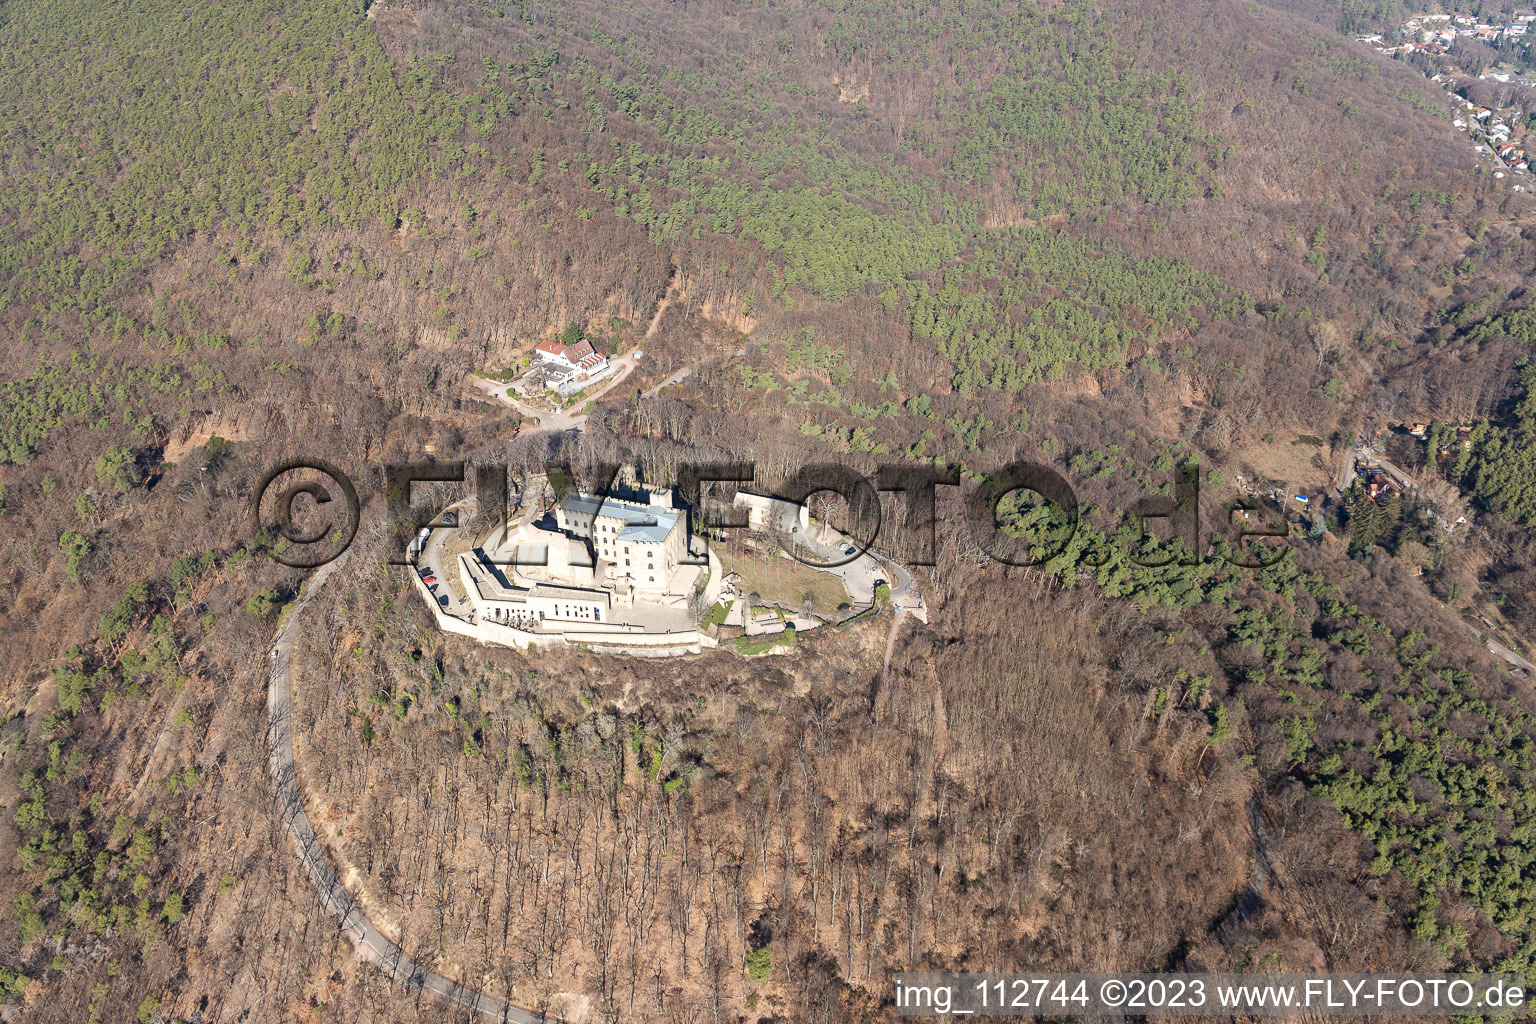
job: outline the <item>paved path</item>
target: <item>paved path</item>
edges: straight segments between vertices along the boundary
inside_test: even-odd
[[[1354,477],[1355,464],[1358,458],[1363,452],[1363,447],[1365,439],[1365,432],[1361,431],[1356,437],[1347,454],[1339,477],[1334,490],[1334,497],[1339,498],[1350,487]]]
[[[693,365],[684,367],[649,389],[640,394],[641,399],[650,399],[656,397],[664,388],[681,382],[694,372]]]
[[[914,578],[906,567],[868,548],[852,559],[822,570],[841,577],[850,596],[859,601],[873,602],[876,581],[883,580],[889,585],[891,601],[901,607],[921,607],[922,602],[914,590]],[[856,539],[815,521],[806,536],[798,537],[795,541],[809,549],[810,553],[829,563],[839,563],[848,557],[840,551],[843,544],[860,545]],[[827,534],[829,539],[821,539],[817,534]]]
[[[304,811],[296,777],[292,739],[290,670],[297,622],[305,606],[337,565],[334,561],[322,567],[307,582],[303,593],[289,609],[271,657],[268,698],[269,767],[274,782],[277,805],[298,856],[325,910],[337,919],[341,930],[352,940],[362,958],[378,967],[390,980],[402,983],[408,993],[424,992],[470,1010],[484,1019],[512,1024],[561,1024],[558,1020],[474,992],[451,980],[426,970],[406,955],[401,948],[381,933],[364,915],[333,869]]]
[[[1400,488],[1407,490],[1418,488],[1418,484],[1410,474],[1383,456],[1374,452],[1362,452],[1360,458],[1371,464],[1366,468],[1378,468],[1385,472],[1396,481]]]
[[[438,593],[432,594],[434,600],[444,596],[449,597],[449,604],[445,606],[439,601],[439,608],[444,612],[471,623],[474,618],[473,610],[469,603],[456,558],[446,558],[443,548],[448,537],[457,532],[457,528],[434,527],[412,571],[421,568],[429,569],[438,581]],[[451,506],[449,510],[456,510],[468,505],[468,501]],[[461,513],[460,523],[468,516]]]
[[[685,366],[651,388],[641,393],[639,397],[643,399],[655,398],[664,388],[679,383],[693,374],[697,368],[715,360],[734,358],[740,358],[746,354],[746,349],[742,348],[723,356],[717,356],[704,359],[692,364]]]
[[[1512,666],[1522,670],[1536,677],[1536,666],[1520,655],[1512,650],[1492,639],[1488,631],[1481,630],[1474,625],[1463,620],[1463,626],[1474,636],[1486,644],[1487,649],[1493,654]],[[1456,610],[1446,605],[1455,615]]]

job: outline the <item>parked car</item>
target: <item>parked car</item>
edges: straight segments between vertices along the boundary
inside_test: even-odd
[[[429,585],[435,584],[437,581],[436,577],[431,575],[423,576],[423,582]]]
[[[438,588],[435,582],[427,585],[430,593],[436,593]]]
[[[841,552],[845,555],[851,556],[856,554],[857,550],[855,546],[850,543],[844,543],[840,548]]]
[[[456,515],[452,512],[444,512],[441,518],[443,525],[452,526],[456,525]]]

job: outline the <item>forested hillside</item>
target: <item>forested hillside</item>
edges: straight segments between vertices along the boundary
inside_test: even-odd
[[[324,838],[369,911],[444,974],[585,1020],[886,1020],[889,976],[906,969],[1451,969],[1530,966],[1534,697],[1484,641],[1529,653],[1536,634],[1532,195],[1492,177],[1450,125],[1442,90],[1347,38],[1400,12],[1376,2],[682,0],[179,1],[0,1],[0,386],[0,880],[0,1000],[35,1021],[450,1020],[358,964],[318,908],[273,812],[263,731],[267,649],[303,582],[246,515],[257,481],[281,456],[324,456],[357,480],[368,524],[334,585],[305,612],[299,679],[300,773]],[[627,460],[662,481],[685,459],[750,460],[780,478],[811,462],[956,464],[973,483],[1013,458],[1051,464],[1079,489],[1083,529],[1033,570],[1002,566],[971,543],[948,504],[935,565],[918,570],[930,622],[873,620],[758,661],[718,652],[659,667],[590,654],[494,652],[437,634],[386,553],[384,462],[425,457],[587,468]],[[535,432],[465,380],[512,365],[562,329],[647,357],[572,433]],[[1243,489],[1313,496],[1288,562],[1238,569],[1226,510]],[[1167,560],[1122,514],[1199,464],[1203,543]],[[1358,434],[1404,423],[1390,452],[1423,486],[1387,501],[1353,490],[1319,510]],[[1010,503],[1006,531],[1050,548],[1052,512]],[[1277,883],[1255,888],[1255,842],[1267,842]],[[687,367],[693,375],[643,401],[638,393]]]

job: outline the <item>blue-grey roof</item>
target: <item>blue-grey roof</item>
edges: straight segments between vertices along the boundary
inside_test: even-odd
[[[622,520],[625,524],[617,539],[659,543],[665,540],[678,520],[678,511],[657,506],[644,506],[616,499],[570,495],[560,505],[565,511],[586,515],[596,515]]]
[[[631,525],[624,528],[618,535],[619,540],[633,540],[643,542],[660,543],[664,542],[670,533],[676,517],[672,516],[665,522],[654,525],[640,526]]]

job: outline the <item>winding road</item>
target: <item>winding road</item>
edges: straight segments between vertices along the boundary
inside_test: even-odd
[[[401,983],[410,994],[423,992],[469,1010],[486,1020],[514,1024],[562,1024],[557,1019],[488,997],[420,966],[366,918],[335,872],[306,815],[296,777],[292,737],[291,668],[296,625],[305,606],[324,583],[337,563],[333,562],[318,569],[289,610],[272,652],[268,694],[269,766],[275,789],[276,802],[294,847],[324,909],[338,920],[340,930],[350,938],[362,958],[380,969],[392,981]]]

